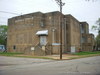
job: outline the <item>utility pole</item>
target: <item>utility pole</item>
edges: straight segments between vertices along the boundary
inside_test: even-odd
[[[66,4],[61,1],[63,0],[55,0],[59,6],[60,8],[61,15],[60,16],[60,59],[62,59],[62,6],[64,6]]]

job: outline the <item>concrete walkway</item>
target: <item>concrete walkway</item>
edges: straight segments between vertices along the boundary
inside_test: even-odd
[[[80,56],[68,54],[63,54],[62,57],[63,60],[73,58],[78,57]],[[60,55],[46,55],[48,56],[44,56],[46,57],[54,59],[60,59]]]

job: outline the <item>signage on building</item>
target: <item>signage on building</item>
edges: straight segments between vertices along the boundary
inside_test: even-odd
[[[52,45],[60,45],[60,43],[52,43]]]
[[[34,50],[36,49],[33,47],[31,47],[32,52]]]

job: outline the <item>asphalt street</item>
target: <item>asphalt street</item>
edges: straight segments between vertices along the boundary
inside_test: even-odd
[[[100,75],[100,56],[91,57],[78,59],[70,60],[66,60],[58,61],[52,60],[38,59],[26,58],[10,57],[0,56],[0,75]]]

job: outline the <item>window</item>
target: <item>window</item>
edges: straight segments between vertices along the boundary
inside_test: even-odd
[[[81,33],[85,33],[84,29],[85,28],[81,27]]]
[[[42,27],[44,27],[44,24],[41,20],[40,25]]]
[[[13,47],[14,51],[16,48],[15,44]]]
[[[0,49],[3,49],[3,46],[0,46]]]
[[[50,21],[52,18],[51,16],[48,17]]]
[[[54,18],[50,16],[48,17],[49,19],[49,23],[50,25],[54,25]]]
[[[82,37],[81,42],[81,43],[85,43],[86,42],[86,38],[84,37]]]

